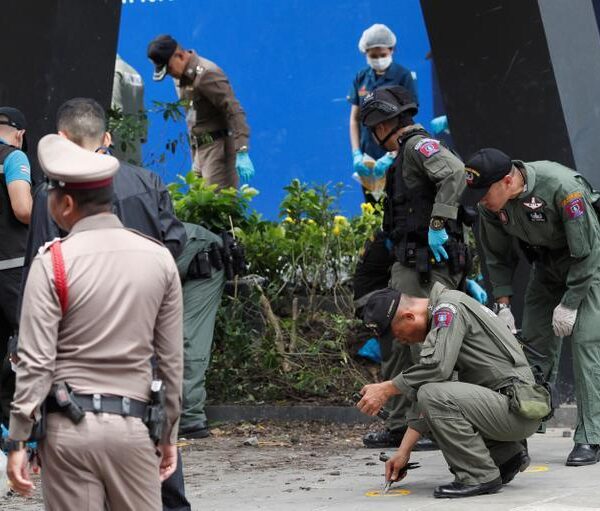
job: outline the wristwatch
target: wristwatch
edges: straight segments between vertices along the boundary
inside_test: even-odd
[[[444,218],[438,217],[432,217],[430,223],[430,225],[431,229],[436,230],[440,230],[444,229],[445,225],[445,222]]]
[[[7,452],[18,451],[24,449],[25,447],[26,442],[22,441],[18,441],[7,439],[4,443],[4,447]]]
[[[495,302],[492,307],[493,312],[496,314],[498,314],[501,310],[505,309],[509,309],[510,311],[511,307],[510,304],[505,303],[501,303]]]

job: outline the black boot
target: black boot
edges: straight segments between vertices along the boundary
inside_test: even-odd
[[[386,429],[381,431],[367,433],[363,437],[363,443],[366,448],[376,448],[399,447],[407,427],[402,428],[393,430]]]
[[[573,449],[569,455],[566,464],[568,466],[582,466],[596,464],[600,459],[600,445],[596,444],[586,444],[576,443]]]
[[[485,483],[473,485],[469,485],[457,482],[453,482],[449,484],[437,487],[435,489],[433,494],[435,498],[461,498],[493,493],[498,492],[502,486],[502,479],[499,477],[492,481]]]
[[[210,431],[206,423],[204,422],[181,427],[179,428],[178,435],[179,438],[195,439],[205,438],[210,436]]]
[[[517,454],[498,467],[501,475],[502,484],[507,484],[514,479],[517,474],[527,469],[531,462],[530,458],[527,451],[522,451]]]
[[[376,448],[399,447],[407,427],[393,430],[388,429],[380,431],[367,433],[363,437],[363,444],[368,448]],[[434,441],[426,437],[422,437],[414,446],[413,451],[427,451],[438,450],[439,448]]]

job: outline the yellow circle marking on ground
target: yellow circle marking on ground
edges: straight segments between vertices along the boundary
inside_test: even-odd
[[[404,489],[391,489],[385,494],[380,490],[374,490],[366,492],[364,496],[371,497],[392,497],[410,495],[411,491]]]
[[[526,473],[530,473],[545,472],[549,471],[549,467],[546,465],[533,465],[528,468],[523,472]]]

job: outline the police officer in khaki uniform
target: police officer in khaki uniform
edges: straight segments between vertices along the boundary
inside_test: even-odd
[[[504,323],[489,309],[460,291],[450,290],[436,282],[428,298],[417,298],[389,289],[374,292],[366,306],[365,321],[373,326],[381,336],[386,336],[406,345],[421,344],[420,358],[417,364],[405,370],[390,381],[365,386],[361,391],[363,397],[357,406],[365,413],[375,415],[391,395],[403,394],[417,403],[417,413],[409,420],[409,428],[396,455],[386,465],[386,481],[395,481],[403,477],[412,449],[422,433],[429,431],[438,444],[455,477],[455,482],[435,488],[434,496],[440,498],[457,498],[496,492],[527,467],[529,460],[524,451],[522,441],[536,431],[542,418],[550,413],[550,397],[544,388],[535,384],[534,377],[521,347]],[[514,394],[519,397],[521,405],[509,397]]]
[[[427,297],[434,282],[441,282],[450,289],[465,285],[465,273],[469,265],[469,253],[463,238],[463,219],[459,212],[459,201],[465,186],[464,165],[454,154],[432,137],[413,118],[419,111],[411,93],[401,86],[379,87],[365,97],[361,107],[361,119],[382,148],[399,153],[386,176],[383,228],[387,244],[394,262],[391,271],[391,287],[416,297]],[[363,439],[367,447],[398,446],[406,429],[406,410],[410,403],[403,397],[394,399],[390,406],[392,410],[386,431],[370,433]],[[382,373],[384,378],[391,379],[412,364],[415,356],[407,346],[382,342]],[[466,283],[467,290],[484,303],[487,299],[486,292],[472,280]]]
[[[498,149],[486,148],[478,151],[467,161],[465,169],[469,188],[464,197],[465,202],[473,204],[479,201],[481,242],[492,285],[498,313],[514,330],[515,322],[510,309],[510,301],[513,294],[512,282],[518,257],[513,244],[515,237],[532,265],[525,297],[522,331],[524,339],[545,358],[530,355],[531,364],[541,366],[547,378],[554,381],[558,369],[562,338],[569,336],[572,348],[577,408],[577,423],[574,439],[575,445],[565,464],[572,466],[595,464],[600,460],[600,318],[600,225],[593,205],[599,198],[582,176],[558,163],[547,161],[525,162],[514,160]]]
[[[236,97],[225,73],[213,62],[199,55],[193,50],[185,51],[170,35],[161,35],[152,40],[148,47],[148,56],[155,65],[154,81],[162,80],[168,74],[178,81],[178,90],[180,98],[188,101],[187,112],[187,121],[192,149],[193,167],[197,175],[202,177],[210,184],[216,184],[220,187],[237,187],[239,178],[243,183],[248,181],[254,176],[254,167],[248,155],[248,141],[250,133],[245,113]]]
[[[126,229],[112,212],[112,178],[120,164],[114,157],[90,152],[57,135],[48,135],[39,142],[38,157],[42,168],[50,180],[49,208],[53,218],[69,235],[44,247],[32,263],[23,300],[17,370],[17,381],[10,419],[8,472],[14,489],[25,495],[32,493],[33,486],[28,476],[26,452],[23,443],[29,436],[35,419],[39,419],[41,405],[46,402],[47,414],[46,437],[41,441],[42,485],[46,509],[63,511],[84,509],[161,510],[160,483],[176,469],[177,451],[175,446],[180,411],[182,372],[182,300],[180,280],[174,260],[167,249],[155,240]],[[151,395],[152,357],[156,358],[156,374],[165,386],[165,422],[159,443],[160,457],[143,421]],[[74,401],[86,412],[79,423],[63,413],[58,394],[48,398],[52,385],[67,383],[72,390]]]

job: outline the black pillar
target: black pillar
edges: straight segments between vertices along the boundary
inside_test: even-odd
[[[28,132],[29,156],[33,166],[34,180],[40,177],[36,154],[37,142],[44,134],[55,132],[55,116],[57,108],[65,101],[74,97],[93,97],[107,109],[110,104],[122,0],[2,0],[3,14],[0,18],[0,48],[2,48],[0,90],[0,105],[17,107],[26,115],[29,127]]]

